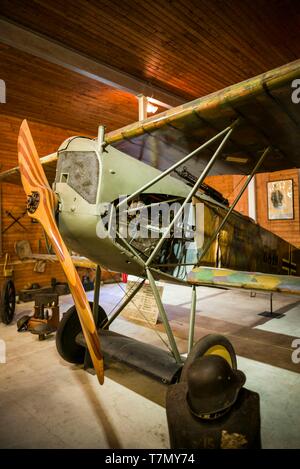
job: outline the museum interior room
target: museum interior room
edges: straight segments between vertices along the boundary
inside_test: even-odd
[[[300,3],[292,0],[158,0],[151,2],[144,0],[0,0],[0,295],[0,449],[158,449],[247,448],[300,449],[300,235],[299,186],[300,151]]]

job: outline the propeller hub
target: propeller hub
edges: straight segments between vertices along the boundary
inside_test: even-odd
[[[39,205],[40,200],[40,196],[39,192],[35,191],[33,191],[29,196],[28,194],[27,203],[27,210],[30,214],[34,214],[37,209]]]

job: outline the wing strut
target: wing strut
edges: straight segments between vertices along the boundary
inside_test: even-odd
[[[215,151],[213,155],[204,169],[193,187],[185,199],[183,203],[166,230],[155,247],[155,248],[147,260],[145,266],[149,267],[152,261],[161,248],[165,240],[173,227],[181,217],[186,205],[187,205],[196,193],[216,161],[223,148],[233,131],[235,126],[239,122],[236,120],[229,128],[225,129],[226,131],[225,135],[221,142]],[[187,157],[191,157],[195,155],[191,154],[181,160],[177,165],[181,164],[186,161]],[[165,176],[170,169],[158,176]],[[149,184],[151,185],[153,184],[156,178]]]
[[[159,240],[149,258],[144,262],[134,248],[131,246],[122,238],[126,246],[135,256],[136,260],[144,265],[148,280],[156,301],[172,351],[174,357],[177,363],[181,363],[181,357],[171,328],[164,308],[157,289],[154,278],[155,270],[151,268],[152,262],[162,246],[166,238],[169,234],[172,228],[177,222],[182,215],[186,205],[189,203],[212,168],[232,133],[239,120],[237,119],[230,125],[199,147],[166,170],[151,180],[139,189],[121,201],[116,208],[119,208],[127,202],[131,200],[168,175],[178,167],[186,162],[202,150],[210,145],[214,142],[222,137],[221,141],[214,153],[187,196],[163,235]],[[196,289],[192,289],[193,298],[190,321],[189,344],[189,350],[192,348],[194,336],[195,308],[196,308]],[[257,171],[258,163],[254,170]],[[260,158],[259,163],[263,160]]]
[[[208,251],[216,238],[227,221],[232,212],[244,193],[250,182],[255,174],[258,170],[271,148],[272,147],[267,147],[257,162],[254,168],[251,173],[247,178],[237,196],[227,212],[225,216],[220,224],[214,232],[203,249],[198,259],[197,265],[200,265],[200,261],[205,255]]]
[[[185,163],[197,154],[217,140],[224,135],[225,136],[222,142],[227,140],[229,131],[231,133],[235,125],[238,123],[239,119],[237,119],[234,123],[223,130],[207,141],[199,147],[194,150],[179,161],[147,183],[129,196],[124,199],[118,204],[116,208],[118,208],[131,200],[162,179],[168,175],[178,167]],[[208,164],[210,169],[214,162],[215,158],[215,153]],[[203,172],[207,169],[205,168]]]

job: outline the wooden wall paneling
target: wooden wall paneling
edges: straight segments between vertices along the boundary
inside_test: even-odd
[[[47,253],[46,249],[43,231],[40,224],[32,223],[30,218],[26,215],[20,220],[26,231],[22,229],[19,225],[15,224],[7,231],[3,235],[3,255],[0,259],[1,268],[0,273],[0,283],[3,279],[3,271],[4,257],[5,253],[9,253],[11,261],[19,259],[15,253],[15,242],[19,240],[26,239],[29,241],[33,252],[38,252],[40,247],[40,252]],[[14,266],[14,277],[17,289],[23,288],[26,284],[38,283],[42,286],[49,285],[52,277],[56,277],[58,281],[66,281],[63,271],[58,263],[51,263],[47,262],[45,273],[37,273],[33,271],[34,263],[22,264]],[[17,217],[25,211],[26,203],[26,198],[22,187],[9,184],[2,184],[2,191],[3,195],[2,206],[2,229],[8,226],[12,220],[6,213],[8,211]],[[41,248],[39,245],[40,240]]]
[[[18,133],[22,120],[22,118],[0,113],[0,159],[1,171],[4,171],[18,165],[17,144]],[[31,120],[28,121],[38,152],[40,157],[55,152],[64,140],[76,134],[74,130],[52,125],[48,125]],[[93,134],[86,134],[92,138]],[[7,108],[3,108],[4,111]]]
[[[27,230],[25,232],[19,225],[15,224],[7,231],[3,234],[2,241],[3,254],[0,258],[0,284],[3,279],[3,275],[4,253],[9,252],[12,261],[18,259],[15,253],[14,245],[17,240],[27,239],[30,243],[33,252],[38,252],[40,239],[41,243],[41,252],[46,252],[46,248],[43,231],[40,225],[32,223],[29,217],[26,215],[20,220]],[[0,158],[1,170],[6,170],[13,166],[17,165],[17,139],[19,128],[21,123],[21,119],[15,117],[3,115],[0,115]],[[63,271],[58,263],[51,263],[47,262],[46,272],[42,274],[33,272],[34,263],[16,265],[14,268],[14,275],[17,289],[23,288],[25,284],[32,283],[38,283],[43,286],[49,285],[52,277],[56,277],[58,281],[66,281]],[[46,125],[34,122],[29,122],[37,148],[41,156],[55,151],[64,139],[74,135],[74,131]],[[1,216],[2,230],[4,230],[12,221],[6,212],[10,211],[13,215],[17,217],[25,211],[26,203],[26,197],[22,186],[18,186],[10,184],[1,184],[2,198]]]
[[[228,199],[230,204],[234,201],[235,198],[238,194],[245,180],[246,176],[236,175],[221,175],[217,176],[208,176],[205,181],[209,185],[219,191],[224,197]],[[236,207],[235,210],[238,211],[244,215],[248,215],[248,188],[246,190]]]
[[[136,97],[97,82],[28,54],[19,51],[0,43],[1,79],[6,80],[7,102],[1,105],[0,112],[0,171],[6,170],[17,165],[17,137],[22,119],[27,118],[40,156],[54,152],[65,139],[74,135],[96,136],[99,124],[105,125],[108,131],[126,125],[138,119],[138,107]],[[39,224],[33,224],[26,215],[21,221],[28,230],[24,231],[17,224],[3,234],[3,254],[8,252],[13,260],[17,259],[14,250],[14,245],[17,240],[28,239],[34,252],[38,250],[40,239],[42,247],[42,252],[46,252],[43,232]],[[23,264],[15,266],[15,281],[18,289],[29,283],[49,284],[52,277],[65,282],[65,278],[59,263],[48,263],[45,274],[33,273],[33,264]],[[12,221],[5,212],[10,211],[17,217],[25,211],[26,199],[22,187],[6,184],[2,184],[2,204],[1,211],[2,231]],[[3,265],[0,269],[0,282],[3,277]],[[4,263],[3,255],[0,259],[0,264]]]
[[[300,248],[300,229],[299,206],[299,169],[292,169],[290,170],[281,171],[270,173],[256,174],[256,199],[257,221],[260,225],[269,230],[296,246]],[[294,220],[268,220],[267,193],[267,182],[272,181],[280,180],[283,179],[293,179],[294,197]],[[241,186],[244,181],[245,177],[236,175],[232,176],[226,175],[224,176],[213,176],[207,177],[206,182],[213,187],[222,193],[231,203],[238,192]],[[246,192],[235,209],[248,216],[248,196]]]
[[[0,183],[0,258],[2,255],[2,214],[2,188]],[[0,166],[0,172],[1,170],[1,164]]]
[[[292,170],[281,171],[270,173],[264,173],[256,176],[257,211],[257,220],[260,225],[269,230],[275,233],[279,236],[288,241],[300,249],[300,231],[299,208],[299,169],[290,169]],[[294,220],[268,220],[267,193],[267,182],[272,181],[281,180],[284,179],[293,179],[294,205]]]
[[[1,64],[0,77],[6,84],[7,100],[6,104],[1,104],[0,112],[9,115],[42,123],[63,129],[72,129],[74,135],[87,135],[96,137],[99,124],[105,125],[108,132],[138,120],[138,105],[137,98],[131,94],[120,91],[74,72],[68,70],[0,43],[0,60]]]

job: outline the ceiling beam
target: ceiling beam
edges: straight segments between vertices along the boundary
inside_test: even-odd
[[[118,89],[136,95],[141,94],[151,97],[157,104],[167,108],[180,105],[184,103],[183,98],[152,85],[148,82],[138,79],[131,75],[109,66],[103,64],[43,36],[0,17],[0,41],[17,49],[66,68],[82,75]]]

